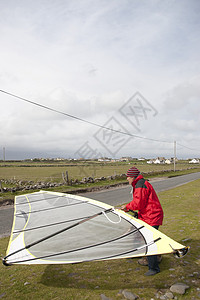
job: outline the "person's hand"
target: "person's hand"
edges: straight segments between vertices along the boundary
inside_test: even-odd
[[[126,211],[126,205],[122,205],[121,207],[121,211],[122,210]]]

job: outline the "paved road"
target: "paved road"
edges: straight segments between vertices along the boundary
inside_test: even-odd
[[[81,194],[82,196],[90,198],[104,202],[109,204],[113,206],[116,206],[126,202],[130,201],[132,197],[130,193],[131,189],[129,185],[126,186],[97,192],[93,192]],[[155,179],[150,181],[153,186],[157,192],[168,190],[172,188],[176,187],[197,179],[200,179],[200,172],[194,173],[186,175],[174,177],[175,178],[159,179]],[[13,206],[3,207],[5,208],[0,209],[0,237],[9,236],[11,230],[13,218]]]
[[[121,188],[117,188],[110,190],[112,189],[96,192],[86,193],[81,195],[83,196],[104,202],[109,204],[113,206],[120,205],[120,204],[128,202],[132,197],[131,193],[130,195],[131,187],[128,185]],[[155,179],[151,181],[150,181],[157,193],[163,191],[171,189],[197,179],[200,179],[200,172],[196,173],[194,173],[186,175],[179,176],[171,178],[163,179]]]

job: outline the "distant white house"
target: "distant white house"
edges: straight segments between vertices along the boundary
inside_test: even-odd
[[[193,164],[200,163],[199,159],[195,158],[190,161],[188,162],[191,163],[195,163]]]
[[[159,157],[155,159],[151,159],[146,162],[149,164],[171,164],[173,161],[173,159],[166,159],[163,157]]]
[[[154,162],[154,160],[151,160],[147,161],[147,164],[153,164]]]
[[[125,161],[131,161],[133,159],[130,157],[122,157],[118,160],[122,162]]]
[[[165,163],[165,159],[163,158],[159,158],[158,156],[158,158],[154,160],[154,164],[164,164]]]
[[[161,162],[158,158],[154,160],[154,164],[160,164]]]
[[[103,158],[98,158],[98,161],[101,162],[107,162],[111,161],[111,159],[106,157],[101,157]]]
[[[165,162],[165,164],[171,164],[173,161],[170,159],[166,159]]]

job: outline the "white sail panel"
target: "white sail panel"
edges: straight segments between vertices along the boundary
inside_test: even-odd
[[[19,196],[15,197],[15,208],[13,226],[9,244],[6,256],[3,260],[4,264],[42,264],[75,263],[86,261],[124,258],[167,253],[171,253],[186,248],[140,220],[133,218],[128,214],[120,210],[115,209],[107,204],[87,198],[68,194],[42,191]]]

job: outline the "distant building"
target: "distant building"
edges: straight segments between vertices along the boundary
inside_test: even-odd
[[[190,163],[197,164],[195,163],[200,163],[199,159],[195,158],[190,161],[188,162]]]
[[[166,159],[165,162],[165,164],[170,164],[174,161],[171,159]]]
[[[163,157],[159,157],[155,159],[151,159],[146,162],[149,164],[171,164],[173,162],[173,158],[167,159],[166,159]]]
[[[149,164],[153,164],[154,162],[154,160],[150,160],[146,162]]]
[[[163,157],[158,157],[158,158],[154,160],[154,164],[164,164],[165,162],[165,158]]]
[[[107,162],[111,161],[111,159],[106,157],[101,157],[103,158],[98,158],[98,161],[101,162]]]
[[[127,161],[125,162],[130,161],[133,159],[130,157],[122,157],[118,160],[121,161]]]

